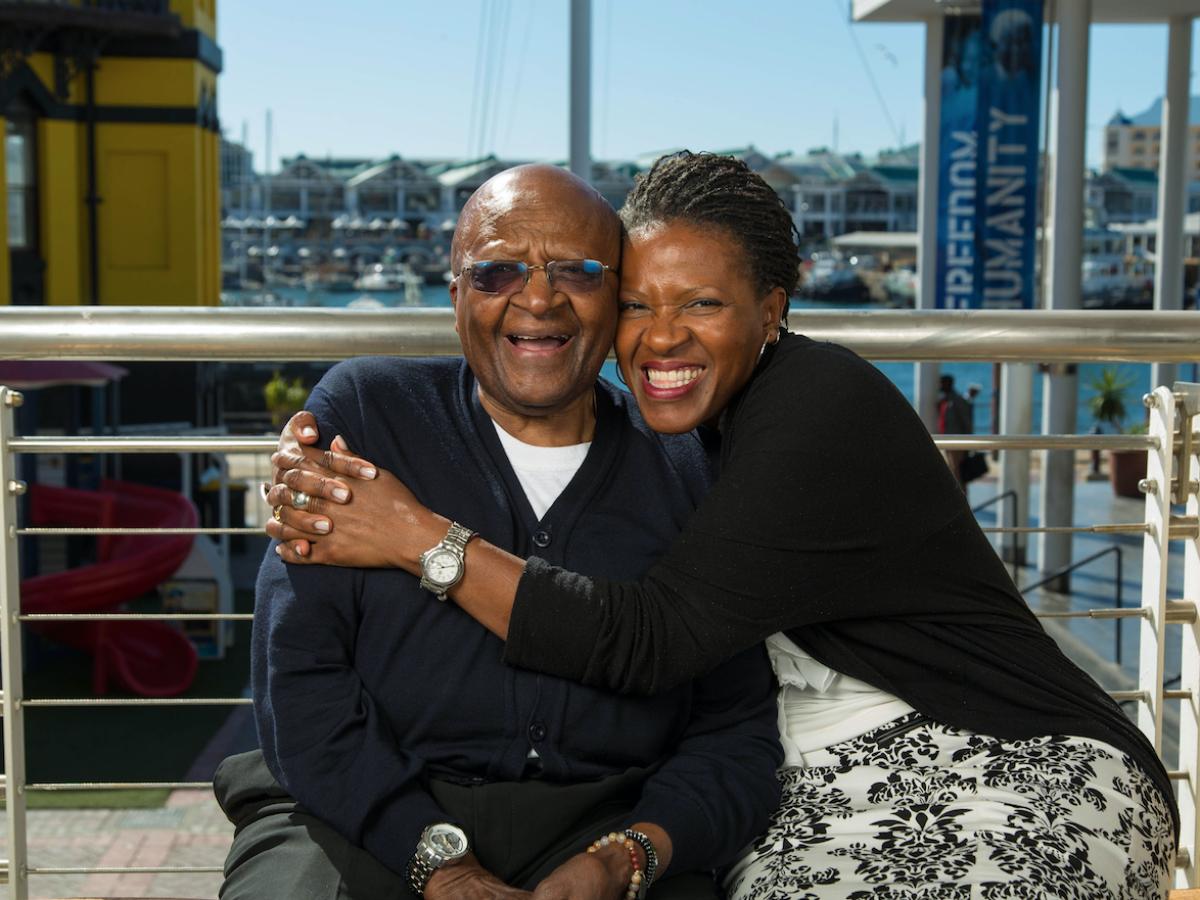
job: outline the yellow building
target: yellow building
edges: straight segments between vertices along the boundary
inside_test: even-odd
[[[0,4],[0,110],[6,137],[1,150],[7,190],[7,215],[0,218],[9,253],[0,255],[0,304],[215,305],[219,302],[219,135],[215,95],[223,58],[216,41],[216,0],[21,0]]]

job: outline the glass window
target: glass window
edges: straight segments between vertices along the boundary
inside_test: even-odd
[[[6,182],[9,187],[23,187],[27,184],[28,178],[26,168],[26,136],[15,129],[14,123],[10,120],[7,124],[6,145]]]
[[[6,135],[5,139],[8,237],[9,248],[28,249],[33,239],[36,184],[32,155],[33,139],[33,124],[31,120],[16,117],[6,120]]]
[[[8,193],[8,242],[10,247],[24,247],[28,245],[27,224],[25,214],[25,205],[23,191],[10,189]]]

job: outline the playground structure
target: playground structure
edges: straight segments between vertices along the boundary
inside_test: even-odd
[[[25,578],[20,584],[22,611],[31,614],[91,614],[120,612],[120,606],[154,589],[178,570],[192,548],[192,534],[101,534],[96,537],[96,562],[69,570]],[[157,621],[73,620],[64,622],[31,621],[29,627],[48,638],[93,655],[93,692],[100,697],[115,687],[147,698],[179,695],[191,685],[197,669],[197,652],[191,641],[172,625]],[[196,506],[183,494],[127,482],[104,480],[97,491],[30,485],[30,524],[41,527],[67,525],[74,528],[191,529],[198,525]]]

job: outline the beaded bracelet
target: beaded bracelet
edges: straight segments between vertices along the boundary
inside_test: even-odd
[[[638,843],[622,834],[615,832],[611,832],[597,840],[587,849],[587,853],[595,853],[601,849],[613,845],[618,845],[622,847],[628,852],[633,870],[629,885],[624,896],[626,900],[637,900],[640,894],[644,878],[640,861],[636,851],[641,847]]]

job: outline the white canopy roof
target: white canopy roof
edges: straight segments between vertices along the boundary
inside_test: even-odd
[[[1200,16],[1200,0],[1091,0],[1091,21],[1097,23],[1129,23],[1164,22],[1174,17]],[[978,11],[981,5],[979,0],[967,0],[951,3],[944,0],[852,0],[852,14],[855,21],[886,22],[920,21],[952,11]]]

